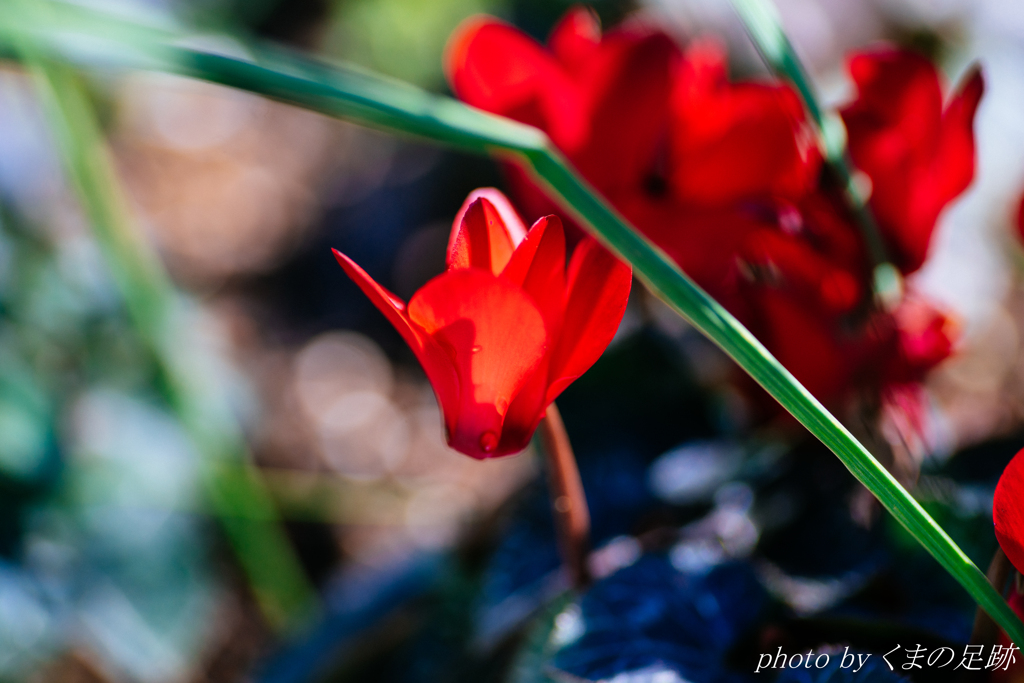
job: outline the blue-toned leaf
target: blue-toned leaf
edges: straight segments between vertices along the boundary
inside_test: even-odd
[[[739,636],[754,623],[765,601],[764,592],[749,565],[737,562],[721,565],[706,573],[691,574],[678,571],[662,555],[647,555],[634,564],[595,584],[580,601],[576,626],[560,624],[571,635],[553,657],[552,667],[589,681],[607,679],[630,672],[661,670],[675,672],[680,677],[693,683],[718,680],[724,675],[722,659]]]

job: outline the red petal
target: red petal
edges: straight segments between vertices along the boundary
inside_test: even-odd
[[[943,209],[969,186],[975,174],[975,142],[973,130],[974,117],[984,89],[984,82],[980,71],[976,67],[966,80],[960,91],[954,96],[942,117],[941,126],[936,146],[930,150],[930,157],[922,162],[922,167],[914,177],[915,181],[907,200],[906,221],[899,235],[900,245],[906,256],[905,269],[911,271],[922,265],[926,257],[936,222]]]
[[[795,300],[785,292],[771,287],[755,285],[750,289],[752,315],[757,319],[751,321],[750,328],[785,368],[791,372],[810,392],[820,400],[828,402],[849,386],[850,380],[858,365],[855,353],[840,343],[837,330],[803,303]]]
[[[517,248],[501,276],[520,287],[534,300],[542,314],[550,337],[554,339],[558,338],[565,306],[566,291],[565,282],[565,236],[560,219],[555,216],[548,216],[538,220],[531,229],[526,238]]]
[[[497,454],[516,453],[526,448],[546,410],[550,402],[546,400],[548,384],[548,375],[547,371],[549,358],[545,358],[529,378],[513,400],[506,414]]]
[[[497,207],[491,200],[499,197],[473,193],[456,217],[450,236],[447,254],[447,265],[449,270],[476,267],[498,275],[507,264],[515,248],[514,239],[498,206],[502,206],[506,214],[514,215],[514,211],[502,195]],[[522,224],[516,216],[512,229],[518,231]],[[501,195],[495,189],[494,194]]]
[[[529,296],[519,287],[484,270],[468,268],[449,271],[433,279],[415,294],[409,305],[409,318],[437,341],[449,355],[458,373],[460,402],[454,427],[449,431],[449,445],[472,457],[485,458],[503,454],[498,448],[506,413],[511,402],[543,359],[548,343],[542,316]]]
[[[454,428],[459,404],[459,385],[455,367],[447,354],[423,329],[410,320],[404,302],[374,281],[361,267],[341,252],[331,249],[339,264],[370,300],[389,320],[413,351],[424,370],[434,390],[443,413],[446,426],[449,431]]]
[[[849,272],[867,272],[867,266],[863,242],[859,230],[853,222],[850,213],[838,196],[821,193],[811,193],[797,206],[801,229],[807,233],[807,239],[822,253],[838,266]]]
[[[699,210],[672,202],[657,202],[635,197],[622,197],[616,206],[637,226],[675,261],[683,271],[730,311],[737,315],[736,270],[736,254],[749,234],[763,227],[772,228],[775,224],[758,220],[735,208]]]
[[[975,142],[973,130],[974,117],[984,91],[984,79],[979,67],[975,67],[968,76],[958,93],[952,98],[943,116],[938,146],[932,166],[938,171],[933,178],[935,195],[943,205],[965,190],[973,179],[975,167]]]
[[[601,41],[601,29],[599,20],[595,12],[587,7],[577,6],[570,9],[557,24],[550,34],[548,45],[563,67],[572,72],[582,70],[593,55]]]
[[[511,241],[514,246],[518,246],[527,234],[527,228],[517,210],[506,196],[498,189],[492,187],[476,188],[469,194],[457,213],[453,222],[452,233],[456,233],[460,226],[467,210],[474,201],[480,198],[487,199],[500,217]]]
[[[997,540],[1006,555],[1018,571],[1024,572],[1024,454],[1023,450],[1013,458],[1004,471],[996,487],[993,504],[993,515]]]
[[[871,147],[869,167],[882,163],[899,163],[903,156],[934,148],[939,135],[942,104],[941,86],[936,68],[927,58],[910,51],[884,48],[853,55],[849,62],[849,70],[858,90],[857,100],[841,112],[848,129],[853,160],[860,165],[856,158],[863,147]],[[879,133],[891,133],[895,136],[893,140],[878,139]]]
[[[537,304],[544,318],[550,339],[558,339],[566,302],[565,267],[565,239],[560,220],[553,215],[538,220],[517,250],[501,276],[521,286]],[[506,452],[516,452],[526,447],[549,402],[547,399],[549,354],[516,396],[507,412],[500,448]]]
[[[860,301],[863,288],[854,275],[828,260],[806,242],[774,230],[762,229],[750,235],[738,255],[748,265],[770,268],[778,271],[783,285],[806,298],[812,307],[824,306],[827,312],[833,315],[849,311]]]
[[[579,92],[555,58],[538,43],[521,31],[493,19],[480,17],[467,20],[452,33],[446,52],[446,71],[453,90],[459,98],[474,106],[536,126],[547,132],[559,147],[577,144],[586,127]]]
[[[679,50],[672,39],[661,33],[641,36],[617,32],[607,36],[589,64],[582,85],[587,105],[589,127],[585,145],[578,150],[566,150],[576,167],[595,187],[606,193],[623,186],[638,188],[654,170],[657,153],[667,135],[672,74],[679,56]]]
[[[953,353],[954,344],[959,335],[959,327],[956,321],[933,304],[911,292],[903,300],[893,314],[897,343],[887,367],[884,380],[891,383],[907,383],[920,382],[926,373]]]
[[[619,260],[591,238],[585,238],[576,248],[569,266],[568,277],[568,294],[562,331],[552,355],[549,371],[549,387],[546,399],[549,404],[572,382],[594,364],[614,337],[626,308],[632,277],[631,267]]]
[[[789,86],[749,83],[731,84],[726,81],[724,51],[715,43],[699,40],[687,52],[682,73],[678,79],[673,97],[670,183],[681,200],[702,205],[719,205],[749,197],[772,195],[795,199],[805,194],[816,180],[820,159],[798,97]]]
[[[850,71],[858,87],[858,98],[841,112],[848,131],[850,153],[855,164],[871,178],[873,186],[871,205],[901,269],[909,273],[920,267],[925,259],[936,220],[943,207],[970,182],[974,171],[973,137],[970,126],[982,87],[980,77],[970,80],[963,96],[943,115],[939,73],[930,61],[912,52],[887,49],[854,56],[850,62]]]

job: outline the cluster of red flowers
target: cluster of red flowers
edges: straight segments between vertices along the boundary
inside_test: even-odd
[[[729,82],[723,49],[713,40],[696,40],[684,52],[665,33],[627,27],[603,35],[592,12],[575,8],[556,26],[547,48],[497,19],[481,18],[465,23],[451,39],[447,68],[455,93],[470,104],[540,127],[596,189],[742,322],[820,399],[833,400],[855,387],[890,388],[893,395],[951,353],[950,320],[926,303],[907,298],[892,312],[873,306],[867,251],[837,188],[825,181],[816,138],[797,95],[786,84]],[[494,189],[473,193],[453,224],[446,271],[416,293],[407,306],[337,251],[338,262],[407,340],[424,368],[441,404],[449,445],[478,459],[512,453],[524,448],[551,401],[598,358],[615,333],[628,297],[631,271],[588,237],[578,244],[566,270],[566,240],[559,218],[544,215],[527,231],[513,207]],[[908,274],[923,265],[939,212],[969,185],[974,173],[973,117],[984,86],[976,71],[944,107],[939,76],[933,64],[916,54],[889,49],[854,56],[849,65],[859,95],[843,111],[852,159],[874,184],[870,202],[896,266]],[[510,167],[510,182],[520,205],[531,218],[551,213],[555,206],[525,175]]]
[[[827,183],[813,130],[796,93],[785,84],[729,81],[724,50],[714,40],[695,40],[682,51],[665,33],[629,25],[603,35],[594,14],[583,8],[571,10],[543,46],[515,28],[488,17],[469,20],[451,38],[446,67],[454,93],[469,104],[540,127],[592,185],[714,297],[742,321],[810,391],[823,400],[838,399],[854,387],[882,388],[915,381],[952,351],[951,320],[930,305],[908,296],[891,312],[872,305],[870,265],[860,233],[836,186]],[[944,104],[939,74],[930,60],[910,52],[886,48],[854,55],[848,65],[858,96],[841,111],[854,164],[872,181],[870,204],[893,262],[905,275],[917,270],[925,260],[939,213],[970,184],[974,173],[973,119],[984,85],[976,70]],[[509,168],[509,179],[519,206],[532,216],[550,213],[554,206],[524,175]]]

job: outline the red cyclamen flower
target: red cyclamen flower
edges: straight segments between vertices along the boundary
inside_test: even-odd
[[[975,171],[974,116],[984,89],[983,77],[977,67],[970,72],[959,89],[944,108],[939,74],[931,61],[912,52],[889,48],[854,55],[849,61],[849,70],[858,90],[858,98],[841,112],[848,131],[850,153],[854,163],[872,179],[871,207],[894,254],[896,264],[905,272],[912,272],[923,264],[937,219],[943,208],[969,186]]]
[[[1013,458],[1004,471],[996,487],[993,504],[993,516],[997,540],[1009,560],[1019,571],[1024,572],[1024,451],[1021,451]]]
[[[515,453],[525,448],[550,402],[595,362],[612,339],[625,310],[631,283],[631,270],[589,237],[577,246],[567,267],[564,231],[557,216],[542,217],[528,231],[507,199],[495,189],[482,189],[471,193],[454,221],[448,247],[446,272],[432,279],[414,294],[407,305],[374,281],[348,257],[334,250],[338,263],[402,335],[416,355],[434,389],[442,411],[449,446],[480,460]]]

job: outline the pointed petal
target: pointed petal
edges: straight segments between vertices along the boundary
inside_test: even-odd
[[[447,249],[447,265],[448,269],[476,267],[498,274],[508,263],[516,247],[526,236],[526,229],[511,203],[495,187],[482,187],[472,191],[455,217]]]
[[[419,326],[445,349],[457,369],[460,391],[460,402],[456,424],[449,434],[449,445],[477,459],[497,456],[505,415],[513,399],[542,361],[548,346],[548,340],[541,314],[529,296],[519,287],[486,271],[474,267],[447,272],[433,279],[414,295],[408,307],[409,320]]]
[[[507,264],[515,248],[513,240],[501,214],[493,203],[486,197],[480,196],[467,203],[456,218],[450,237],[447,254],[447,265],[449,270],[469,268],[473,267],[483,269],[496,275],[500,273]]]
[[[377,308],[384,314],[410,347],[423,368],[434,390],[443,413],[446,426],[449,431],[454,428],[459,402],[459,388],[456,368],[447,354],[422,328],[411,321],[407,313],[405,304],[396,296],[375,282],[364,270],[348,257],[337,250],[331,249],[337,262]]]
[[[565,263],[565,239],[560,220],[554,216],[548,216],[537,221],[516,251],[501,277],[521,286],[537,305],[545,321],[550,339],[558,339],[566,304]],[[547,406],[548,368],[551,359],[549,354],[515,397],[506,415],[499,451],[511,453],[520,451],[527,446]]]
[[[984,81],[979,68],[975,67],[965,81],[961,89],[952,99],[943,115],[938,140],[929,165],[923,166],[908,201],[906,230],[901,234],[904,249],[909,257],[908,268],[922,265],[927,255],[930,242],[938,216],[950,202],[967,189],[974,177],[976,161],[973,125],[975,114],[984,90]]]
[[[531,229],[526,238],[517,248],[501,275],[505,279],[521,287],[534,301],[543,315],[549,336],[554,339],[558,337],[565,306],[566,291],[565,280],[565,237],[560,219],[555,216],[547,216],[538,220]]]
[[[453,222],[447,253],[447,263],[449,268],[464,267],[472,260],[470,240],[475,238],[486,239],[487,248],[481,243],[478,247],[482,257],[489,250],[493,252],[492,241],[504,246],[505,242],[497,233],[492,239],[489,232],[493,228],[499,234],[503,229],[513,249],[526,237],[527,229],[515,208],[504,194],[495,188],[478,188],[470,193],[457,213]],[[487,231],[480,230],[480,226],[476,225],[474,231],[463,227],[464,220],[470,207],[483,198],[491,205],[485,208],[485,217],[494,224],[487,222]],[[467,229],[467,234],[460,239],[460,233]],[[491,271],[496,274],[501,271]]]
[[[594,364],[614,337],[625,311],[632,279],[632,271],[628,265],[620,261],[592,238],[585,238],[576,248],[569,266],[567,303],[562,330],[552,357],[549,373],[549,387],[546,399],[549,404],[573,381]]]
[[[1024,572],[1024,450],[1013,458],[1004,471],[996,487],[993,504],[993,515],[997,540],[1008,558],[1019,571]]]
[[[934,192],[943,204],[964,191],[973,179],[975,168],[975,142],[973,128],[974,118],[984,90],[984,79],[980,68],[975,66],[969,74],[958,92],[951,100],[943,116],[938,146],[932,166],[939,171],[933,179],[935,186]]]

